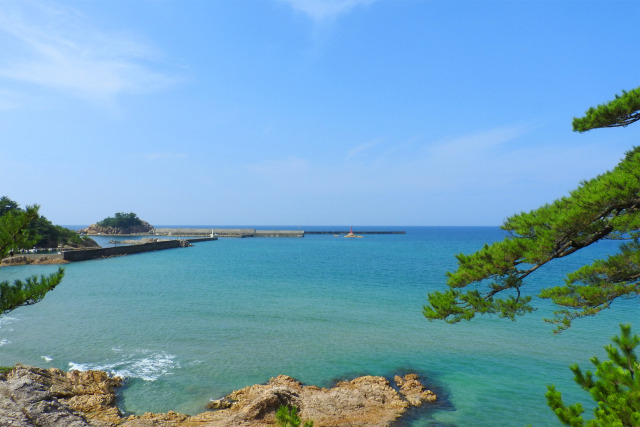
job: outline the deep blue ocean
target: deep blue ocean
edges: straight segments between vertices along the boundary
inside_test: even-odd
[[[125,413],[164,412],[171,410],[192,414],[203,412],[208,401],[245,386],[265,382],[271,377],[284,373],[310,385],[329,386],[337,380],[368,374],[390,377],[398,373],[418,372],[426,386],[438,394],[439,403],[409,413],[398,425],[427,426],[539,426],[560,425],[545,403],[546,386],[554,382],[568,403],[581,402],[591,413],[589,396],[576,386],[568,366],[573,363],[591,369],[590,357],[607,358],[603,348],[619,330],[618,323],[632,323],[635,333],[639,332],[640,309],[636,300],[619,301],[597,317],[577,320],[570,330],[554,336],[553,326],[543,321],[554,309],[548,301],[535,300],[538,311],[514,321],[485,316],[454,325],[427,321],[421,313],[428,291],[444,289],[446,271],[456,269],[456,253],[470,253],[504,236],[498,227],[353,227],[357,229],[406,229],[406,235],[367,235],[359,240],[324,235],[308,235],[303,238],[226,238],[182,248],[65,265],[64,281],[37,305],[22,307],[0,318],[0,366],[22,363],[64,369],[102,369],[128,378],[119,396],[119,406]],[[526,285],[527,292],[535,295],[541,287],[562,284],[564,274],[593,259],[616,251],[616,242],[602,242],[562,260],[555,261],[538,271]],[[53,272],[58,266],[0,267],[0,281]],[[275,229],[322,229],[318,227],[263,227]],[[100,245],[109,245],[107,238],[100,238]]]

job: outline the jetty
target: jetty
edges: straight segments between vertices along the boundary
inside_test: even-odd
[[[69,262],[81,261],[105,258],[168,249],[191,246],[192,243],[217,240],[217,237],[203,237],[205,238],[183,239],[176,239],[160,240],[136,244],[109,247],[74,250],[70,250],[62,252],[62,260]]]
[[[174,236],[185,237],[189,236],[194,237],[200,236],[221,237],[245,238],[252,237],[276,237],[301,238],[307,235],[333,235],[348,234],[350,230],[315,231],[295,230],[271,230],[247,228],[156,228],[153,235],[160,236]],[[389,234],[406,234],[406,231],[370,230],[368,231],[354,231],[352,232],[360,235]]]
[[[301,238],[307,235],[346,235],[350,233],[354,233],[358,235],[403,235],[407,232],[403,230],[359,230],[345,229],[341,230],[337,229],[331,230],[277,230],[246,228],[168,228],[156,228],[152,231],[147,233],[123,234],[86,234],[90,236],[136,237],[146,237],[151,238],[155,237],[184,238],[245,238],[260,237],[283,238]],[[119,241],[113,243],[122,243]]]
[[[304,237],[304,231],[300,230],[259,230],[251,228],[164,228],[156,228],[154,232],[155,236],[163,236],[196,237],[200,236],[219,237],[231,237],[235,238],[258,237]]]

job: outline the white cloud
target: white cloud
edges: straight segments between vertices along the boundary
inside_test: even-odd
[[[75,11],[26,1],[22,2],[3,2],[0,11],[0,42],[3,46],[3,54],[0,60],[0,85],[7,86],[10,81],[52,89],[94,101],[112,101],[118,94],[156,91],[172,83],[172,79],[162,73],[152,70],[146,63],[159,55],[151,48],[136,41],[130,35],[108,33],[96,28],[84,17]]]
[[[378,0],[282,0],[289,4],[293,8],[304,13],[315,21],[323,21],[334,18],[340,15],[348,12],[354,8],[360,6],[366,6],[373,3]]]

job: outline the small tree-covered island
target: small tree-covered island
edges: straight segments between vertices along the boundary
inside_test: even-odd
[[[118,212],[112,217],[108,217],[86,228],[79,231],[79,233],[93,235],[104,234],[108,235],[127,234],[146,234],[154,232],[154,227],[147,222],[140,219],[137,214],[132,212],[130,213]]]

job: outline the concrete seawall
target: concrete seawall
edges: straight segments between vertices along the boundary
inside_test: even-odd
[[[242,238],[249,237],[304,237],[304,231],[300,230],[258,230],[251,228],[215,228],[211,229],[195,228],[156,228],[154,234],[158,236],[209,236]]]
[[[202,228],[156,228],[154,235],[159,236],[209,236],[242,238],[249,237],[303,237],[307,234],[312,234],[316,235],[323,234],[347,234],[349,230],[331,231],[315,231],[293,230],[261,230],[249,228],[239,228],[235,229],[229,228],[206,229]],[[355,234],[371,234],[406,234],[406,231],[382,231],[354,231]]]
[[[62,254],[63,260],[71,262],[81,261],[133,254],[175,248],[184,246],[183,242],[187,242],[191,243],[216,240],[218,239],[209,237],[203,238],[180,240],[174,239],[134,245],[89,249],[66,251]]]
[[[352,233],[362,235],[389,235],[393,234],[402,235],[406,234],[406,231],[383,231],[385,230],[377,231],[360,231],[354,230]],[[320,235],[329,234],[333,235],[346,234],[350,231],[342,230],[340,231],[305,231],[305,234],[314,235]]]

